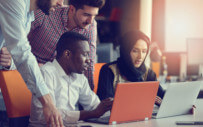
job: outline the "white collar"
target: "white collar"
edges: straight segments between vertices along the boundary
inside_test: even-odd
[[[53,64],[56,68],[59,74],[59,75],[63,76],[67,76],[67,75],[61,66],[55,58],[53,61]]]
[[[59,75],[62,77],[66,78],[67,77],[71,78],[73,81],[76,80],[76,73],[72,73],[72,75],[67,75],[64,70],[55,58],[53,61],[53,64],[57,70]]]

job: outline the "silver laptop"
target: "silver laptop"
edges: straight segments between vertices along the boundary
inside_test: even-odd
[[[194,104],[197,97],[199,93],[200,89],[200,87],[203,83],[202,81],[193,81],[189,82],[184,82],[170,83],[167,89],[159,109],[154,109],[158,111],[153,111],[153,118],[160,118],[174,116],[186,114],[188,114]]]

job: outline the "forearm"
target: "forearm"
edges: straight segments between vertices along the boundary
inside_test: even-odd
[[[51,94],[46,94],[46,95],[39,97],[38,98],[42,105],[44,106],[52,104],[53,106],[53,102],[50,95]]]
[[[79,120],[86,120],[87,119],[100,117],[97,115],[96,114],[94,110],[90,111],[87,111],[83,110],[81,111],[80,112],[80,116]]]
[[[80,115],[80,111],[70,111],[63,109],[59,109],[59,111],[62,117],[64,124],[73,123],[77,123],[77,122],[79,119]]]
[[[111,109],[113,103],[112,99],[113,101],[113,98],[108,98],[106,99],[101,102],[100,103],[97,107],[96,109],[88,111],[82,110],[84,111],[80,111],[80,116],[79,120],[85,120],[91,118],[97,118],[103,115],[103,114]]]

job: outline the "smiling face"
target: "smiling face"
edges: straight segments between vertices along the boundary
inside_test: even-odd
[[[73,54],[72,52],[71,63],[71,72],[82,74],[83,73],[87,70],[88,67],[90,62],[89,57],[89,46],[88,41],[80,41],[82,42],[78,42],[78,45],[76,50]]]
[[[130,53],[130,55],[133,65],[137,68],[139,68],[144,61],[146,57],[148,48],[147,43],[143,40],[140,39],[138,40],[137,41],[133,47]]]
[[[89,24],[93,23],[93,19],[94,20],[96,15],[98,14],[99,8],[97,7],[93,7],[85,5],[84,4],[83,8],[75,10],[77,9],[74,7],[72,8],[74,8],[73,11],[73,19],[76,25],[81,28],[87,28]]]

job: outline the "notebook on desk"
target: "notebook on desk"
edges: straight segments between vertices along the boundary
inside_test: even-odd
[[[170,83],[165,93],[164,97],[160,106],[159,109],[155,109],[158,111],[153,112],[153,118],[160,118],[174,116],[186,114],[188,114],[194,104],[196,99],[198,95],[200,90],[200,86],[203,82],[201,81],[194,81],[190,82],[184,82]]]
[[[139,82],[123,83],[119,83],[116,88],[114,100],[110,116],[98,118],[95,118],[86,120],[87,122],[91,122],[107,124],[114,124],[127,122],[136,121],[146,120],[150,119],[152,114],[153,108],[159,85],[159,82],[155,81],[153,82]]]

